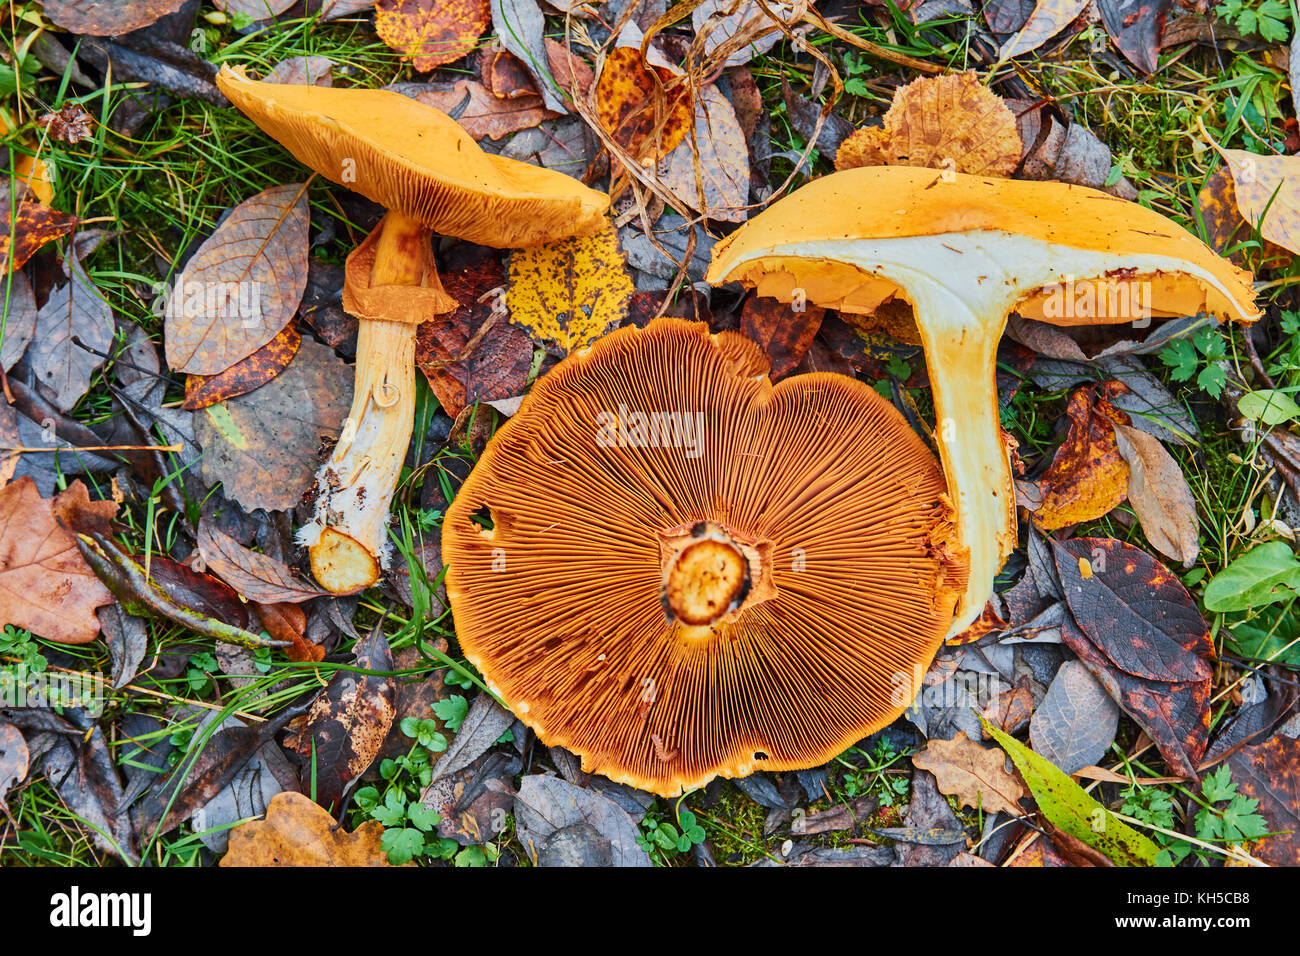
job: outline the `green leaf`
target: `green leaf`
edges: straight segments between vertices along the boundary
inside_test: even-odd
[[[395,865],[402,865],[411,861],[424,848],[425,842],[424,835],[418,830],[410,828],[386,830],[381,839],[381,848],[387,853],[389,862]]]
[[[1206,609],[1215,612],[1237,611],[1273,603],[1295,597],[1300,590],[1300,563],[1288,545],[1280,541],[1273,541],[1258,546],[1233,561],[1209,582],[1205,589],[1204,602]]]
[[[1180,339],[1172,342],[1160,352],[1159,356],[1164,364],[1172,369],[1171,378],[1176,381],[1183,382],[1190,380],[1196,372],[1199,363],[1196,351],[1190,342]]]
[[[1211,364],[1203,368],[1197,377],[1197,385],[1214,399],[1218,399],[1226,382],[1226,372],[1216,364]]]
[[[1275,389],[1264,389],[1245,393],[1238,402],[1238,408],[1242,415],[1253,420],[1260,421],[1267,426],[1277,426],[1300,415],[1300,406],[1285,392]]]
[[[468,703],[465,697],[460,695],[453,695],[445,699],[435,702],[432,706],[434,713],[450,731],[454,733],[459,731],[461,724],[468,712]]]
[[[1032,793],[1043,815],[1057,828],[1099,851],[1119,866],[1154,866],[1159,849],[1153,842],[1121,821],[1089,795],[1060,769],[981,717],[981,722],[985,730],[1010,756]]]
[[[407,818],[413,826],[422,831],[428,831],[438,824],[442,819],[439,813],[421,803],[416,802],[407,809]]]

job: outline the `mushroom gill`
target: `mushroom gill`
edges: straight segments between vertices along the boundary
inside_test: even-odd
[[[733,332],[711,335],[704,324],[663,318],[643,329],[624,328],[571,356],[542,380],[490,444],[448,510],[444,530],[447,587],[462,648],[493,689],[547,744],[566,747],[582,757],[584,770],[667,796],[700,786],[714,777],[817,766],[893,720],[912,702],[920,678],[947,631],[967,570],[947,545],[953,530],[940,464],[898,413],[869,387],[845,376],[814,372],[770,385],[758,346]]]

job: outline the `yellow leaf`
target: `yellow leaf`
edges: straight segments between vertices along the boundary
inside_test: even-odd
[[[491,21],[490,0],[380,0],[376,8],[376,32],[389,47],[399,52],[404,60],[410,60],[417,71],[422,72],[462,59],[475,49],[477,42]]]
[[[376,821],[367,821],[350,834],[336,826],[331,815],[304,795],[293,792],[283,792],[273,797],[268,806],[266,817],[236,826],[230,833],[228,853],[219,861],[222,867],[249,866],[253,867],[334,866],[389,866],[386,854],[380,847],[384,828]]]
[[[523,327],[539,342],[554,343],[567,353],[584,347],[624,321],[634,287],[624,268],[624,260],[612,223],[593,235],[516,250],[510,258],[506,303],[512,322]]]
[[[1216,148],[1231,170],[1237,206],[1242,216],[1268,240],[1293,252],[1300,252],[1300,157],[1279,155],[1260,155],[1241,150]]]

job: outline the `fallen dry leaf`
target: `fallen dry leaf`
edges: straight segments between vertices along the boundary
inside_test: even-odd
[[[58,238],[72,234],[78,223],[77,217],[54,210],[38,202],[21,202],[15,215],[7,192],[0,199],[0,277],[9,269],[19,269],[44,245]],[[13,250],[13,261],[9,262],[11,246]],[[11,231],[11,215],[14,219]]]
[[[300,606],[290,603],[277,603],[265,604],[260,603],[253,605],[263,627],[272,639],[288,642],[290,646],[285,649],[286,656],[293,662],[317,662],[323,659],[327,648],[313,643],[305,638],[306,615]]]
[[[1241,269],[1247,266],[1247,252],[1239,246],[1254,239],[1254,231],[1245,221],[1238,206],[1230,168],[1222,166],[1210,176],[1196,198],[1205,225],[1208,242],[1218,253],[1225,255]],[[1292,253],[1265,238],[1262,244],[1263,266],[1274,268],[1284,268],[1292,262]]]
[[[1199,552],[1198,528],[1196,504],[1181,468],[1158,438],[1134,427],[1116,422],[1115,427],[1118,450],[1129,466],[1127,497],[1139,519],[1143,531],[1151,545],[1167,557],[1177,560],[1187,569],[1193,565]]]
[[[270,74],[265,78],[267,82],[274,82],[289,85],[307,85],[323,87],[332,87],[332,73],[334,62],[327,57],[316,55],[291,57],[277,63]]]
[[[42,499],[30,477],[24,476],[0,489],[0,623],[26,629],[46,639],[67,644],[87,644],[98,635],[100,626],[94,609],[112,602],[113,596],[95,576],[82,557],[72,536],[55,520],[54,505],[76,506],[111,519],[117,512],[117,504],[111,501],[90,503],[85,486],[79,480],[54,499]]]
[[[392,88],[454,117],[457,121],[476,142],[485,138],[498,140],[514,132],[536,126],[545,119],[558,115],[546,109],[540,96],[536,94],[527,94],[513,98],[500,98],[494,95],[482,84],[475,80],[461,79],[449,85],[442,83],[424,85],[400,84]]]
[[[815,339],[825,314],[825,308],[809,305],[801,312],[793,311],[791,305],[774,298],[750,296],[742,308],[740,323],[742,333],[760,345],[770,361],[770,378],[774,381],[793,371],[800,363]]]
[[[375,28],[380,37],[388,46],[401,54],[403,60],[409,60],[417,71],[426,72],[464,58],[475,49],[477,42],[492,21],[489,0],[378,0],[376,7]]]
[[[745,137],[731,104],[715,85],[702,89],[696,102],[694,128],[660,164],[659,177],[683,203],[710,219],[728,222],[741,222],[748,216],[747,202],[750,184],[749,152]]]
[[[1264,238],[1292,252],[1300,252],[1300,157],[1280,155],[1261,155],[1237,149],[1223,149],[1215,146],[1228,165],[1232,176],[1237,206],[1244,219],[1258,230]]]
[[[0,314],[3,318],[4,339],[0,346],[0,368],[7,371],[22,357],[33,336],[38,311],[30,282],[23,271],[17,270],[7,276],[0,269]]]
[[[1018,779],[1006,769],[1007,754],[997,748],[987,748],[969,738],[960,730],[952,740],[931,739],[924,750],[913,757],[914,766],[933,774],[942,793],[957,797],[962,806],[981,809],[987,812],[1005,812],[1015,816],[1023,815],[1025,811],[1017,802],[1026,793]]]
[[[1029,738],[1033,750],[1050,761],[1068,775],[1098,762],[1108,750],[1117,731],[1119,708],[1082,662],[1071,660],[1063,663],[1057,672],[1042,702],[1031,717]]]
[[[242,824],[232,829],[229,840],[229,849],[218,865],[224,867],[249,866],[259,867],[300,866],[389,866],[386,853],[381,848],[384,827],[377,821],[366,821],[350,834],[336,825],[331,815],[305,795],[290,790],[273,797],[268,805],[265,819]]]
[[[616,46],[607,56],[595,86],[596,114],[604,128],[614,140],[636,160],[667,157],[685,138],[694,117],[688,88],[671,68],[645,62],[636,46]]]
[[[70,33],[97,36],[109,36],[126,33],[148,26],[164,16],[176,12],[187,0],[119,0],[113,3],[97,2],[88,3],[84,0],[42,0],[42,12],[55,24]]]
[[[1274,866],[1300,866],[1300,740],[1279,733],[1266,742],[1243,748],[1229,759],[1233,780],[1245,797],[1259,800],[1258,811],[1265,820],[1270,833],[1252,846],[1252,854],[1261,860]]]
[[[89,388],[92,376],[105,360],[104,355],[114,340],[114,322],[112,310],[74,257],[69,256],[71,267],[67,283],[55,288],[37,314],[32,343],[28,351],[28,361],[42,384],[52,391],[55,403],[62,412],[71,409]]]
[[[29,752],[25,739],[16,726],[0,720],[0,813],[9,818],[10,813],[6,800],[8,792],[14,785],[23,781],[27,775],[29,763]]]
[[[168,299],[165,323],[165,353],[173,371],[212,376],[227,369],[273,340],[291,320],[303,296],[307,280],[309,212],[305,182],[269,188],[238,205],[187,262]]]
[[[49,111],[37,119],[38,126],[47,129],[51,138],[60,142],[74,144],[91,137],[93,120],[89,113],[79,103],[68,102],[58,111]]]
[[[564,355],[586,346],[625,320],[634,286],[626,271],[616,232],[610,223],[605,229],[590,236],[564,240],[514,251],[510,257],[505,305],[510,313],[510,321],[525,328],[537,342],[554,343]]]
[[[182,408],[193,411],[198,410],[229,398],[248,393],[272,380],[286,368],[296,354],[301,344],[301,334],[291,321],[268,343],[227,369],[212,376],[188,375],[185,382],[185,395]]]
[[[211,483],[221,482],[227,496],[239,502],[246,509],[279,510],[294,507],[312,485],[321,441],[337,437],[350,405],[353,371],[329,348],[309,339],[303,341],[298,353],[283,373],[255,391],[220,402],[194,413],[196,436],[205,453],[200,466],[203,479]]]
[[[250,550],[203,519],[199,525],[197,540],[199,553],[206,566],[242,595],[252,601],[268,604],[297,603],[319,596],[325,593],[314,585],[301,579],[285,564],[268,555]]]
[[[1115,436],[1114,422],[1129,423],[1128,415],[1111,405],[1111,396],[1124,386],[1112,381],[1096,388],[1088,387],[1077,390],[1069,399],[1066,412],[1070,421],[1066,436],[1041,480],[1042,505],[1033,515],[1035,523],[1045,530],[1054,530],[1101,517],[1125,500],[1130,469],[1119,451]]]
[[[1146,74],[1155,73],[1167,14],[1172,4],[1172,0],[1097,0],[1097,6],[1107,33],[1124,56]]]
[[[1023,149],[1015,117],[1004,101],[981,83],[973,71],[933,77],[922,77],[898,89],[880,127],[859,129],[843,141],[834,158],[838,171],[861,166],[898,165],[934,168],[978,175],[1009,176],[1019,163]]]
[[[1004,61],[1036,49],[1061,31],[1081,14],[1087,6],[1088,0],[1038,0],[1037,5],[1020,31],[1004,43],[999,52],[999,60]]]

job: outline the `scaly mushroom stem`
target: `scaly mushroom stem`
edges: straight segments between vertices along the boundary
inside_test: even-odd
[[[416,323],[362,319],[359,324],[354,392],[351,409],[331,458],[318,474],[318,497],[315,525],[319,532],[309,550],[313,575],[324,588],[336,594],[352,593],[374,585],[385,562],[390,505],[410,441],[414,412]],[[424,272],[423,246],[430,241],[430,232],[416,221],[397,212],[389,212],[379,237],[371,277],[372,286],[392,285],[419,286]]]

